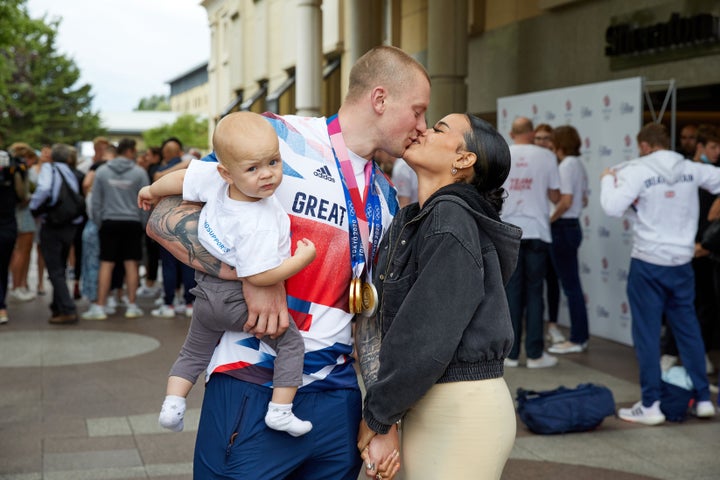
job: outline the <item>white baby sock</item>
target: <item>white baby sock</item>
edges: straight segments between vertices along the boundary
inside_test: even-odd
[[[179,432],[183,430],[184,426],[184,415],[186,408],[186,400],[184,397],[173,395],[167,395],[163,403],[159,417],[159,424],[165,428],[175,432]]]
[[[270,401],[267,413],[265,417],[265,422],[269,428],[280,431],[285,431],[295,437],[303,435],[309,432],[312,428],[312,423],[308,421],[304,421],[297,418],[292,411],[292,404],[277,404]]]

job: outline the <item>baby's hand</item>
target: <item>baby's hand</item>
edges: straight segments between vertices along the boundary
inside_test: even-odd
[[[150,190],[150,186],[145,186],[138,192],[138,207],[146,211],[151,209],[157,199],[153,196]]]
[[[316,256],[316,249],[314,243],[307,238],[303,238],[297,242],[297,247],[295,252],[295,256],[298,256],[303,259],[309,264]]]

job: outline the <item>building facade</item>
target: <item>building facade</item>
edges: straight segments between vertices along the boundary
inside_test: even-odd
[[[170,87],[170,91],[169,102],[171,111],[186,114],[200,115],[205,116],[208,112],[209,104],[208,63],[205,62],[167,81]]]
[[[402,48],[424,64],[432,79],[432,98],[427,120],[431,123],[450,111],[470,111],[495,123],[496,98],[541,90],[640,76],[652,81],[675,79],[679,122],[720,122],[720,23],[720,2],[709,0],[467,0],[203,0],[211,28],[211,52],[208,67],[208,115],[215,120],[234,110],[273,111],[283,114],[330,115],[336,111],[347,88],[349,70],[356,59],[374,45],[391,44]],[[661,86],[650,90],[649,97],[661,97]]]

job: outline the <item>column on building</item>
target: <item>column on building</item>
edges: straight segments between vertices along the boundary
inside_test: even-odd
[[[320,116],[321,102],[322,69],[323,65],[322,48],[322,13],[321,8],[322,0],[297,0],[297,17],[298,21],[297,38],[296,92],[296,103],[297,115],[304,116]]]
[[[428,1],[428,70],[432,83],[431,103],[427,115],[428,123],[433,124],[448,113],[457,112],[465,112],[467,108],[467,92],[466,79],[468,72],[468,0],[448,0],[441,2]]]
[[[383,0],[346,0],[344,15],[346,49],[343,58],[343,66],[342,83],[343,91],[347,91],[349,74],[350,70],[357,60],[370,49],[383,43]]]

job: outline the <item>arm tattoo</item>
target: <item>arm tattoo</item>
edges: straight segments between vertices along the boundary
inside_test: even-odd
[[[221,276],[222,267],[229,268],[213,256],[200,244],[198,236],[198,223],[201,206],[195,203],[184,202],[180,196],[165,197],[154,209],[148,221],[148,233],[179,260],[193,268],[214,276]]]
[[[381,331],[377,315],[369,318],[358,315],[356,318],[356,346],[358,354],[360,370],[366,389],[377,381],[380,362],[379,358],[381,343]]]

